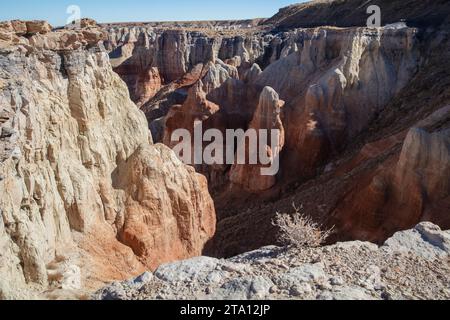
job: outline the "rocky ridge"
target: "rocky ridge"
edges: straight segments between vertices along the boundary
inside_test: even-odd
[[[225,260],[202,257],[161,266],[153,274],[148,272],[137,278],[126,282],[117,282],[99,291],[93,298],[107,300],[127,300],[131,299],[150,300],[166,299],[233,300],[287,299],[298,300],[386,300],[450,299],[448,274],[450,270],[450,231],[444,232],[438,227],[429,223],[422,223],[412,230],[397,233],[380,247],[371,243],[357,242],[338,243],[334,245],[320,248],[304,249],[297,251],[291,248],[267,247]]]
[[[340,27],[361,26],[365,25],[368,17],[367,8],[371,5],[378,5],[381,9],[381,22],[383,26],[397,23],[403,21],[412,26],[425,28],[431,26],[438,26],[443,23],[450,23],[450,5],[448,1],[442,0],[435,1],[431,0],[418,1],[414,0],[373,0],[369,1],[363,0],[312,0],[304,3],[294,4],[281,9],[277,14],[270,18],[263,21],[262,25],[272,26],[279,29],[288,29],[301,27],[305,28],[309,28],[326,25]]]
[[[123,27],[127,27],[130,28],[138,26],[147,28],[170,29],[196,29],[211,30],[219,32],[228,32],[239,31],[247,29],[255,29],[263,23],[266,19],[262,18],[255,18],[257,19],[237,20],[221,20],[213,21],[215,20],[203,21],[171,21],[149,22],[110,23],[101,24],[102,27],[108,29],[114,28],[119,29]]]

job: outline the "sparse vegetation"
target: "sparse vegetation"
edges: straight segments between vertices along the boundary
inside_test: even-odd
[[[318,247],[323,244],[333,231],[333,228],[329,229],[324,229],[322,225],[316,223],[309,217],[303,214],[302,211],[303,207],[297,208],[293,203],[294,213],[292,214],[287,214],[277,213],[273,222],[274,226],[278,227],[280,231],[279,238],[280,242],[286,245],[290,245],[296,248],[311,248]]]

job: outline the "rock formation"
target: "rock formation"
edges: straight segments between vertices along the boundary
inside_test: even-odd
[[[43,21],[29,21],[27,22],[23,21],[16,20],[10,21],[0,22],[0,49],[11,44],[25,44],[28,42],[22,37],[26,35],[28,36],[40,34],[46,34],[52,30],[52,28],[47,22]]]
[[[238,185],[251,192],[255,192],[267,190],[273,187],[276,183],[276,172],[269,174],[265,174],[261,170],[268,167],[276,162],[279,164],[279,158],[284,146],[285,136],[284,128],[281,118],[282,107],[284,106],[284,101],[280,100],[278,95],[271,87],[265,87],[261,93],[259,103],[252,121],[250,122],[249,129],[259,134],[260,130],[266,130],[266,141],[262,140],[258,135],[258,145],[249,146],[247,141],[241,141],[241,143],[246,144],[246,157],[247,161],[253,157],[258,160],[256,164],[239,164],[236,162],[233,166],[230,173],[230,181]],[[263,157],[269,160],[269,164],[261,163],[260,152],[262,147],[266,153]],[[272,134],[275,134],[275,140],[272,140]],[[271,144],[275,141],[275,145]]]
[[[12,38],[0,41],[0,102],[1,106],[0,175],[0,298],[24,298],[45,289],[91,289],[103,282],[129,277],[147,268],[155,268],[161,263],[199,255],[205,242],[214,234],[215,224],[214,206],[208,193],[205,179],[180,163],[168,148],[161,145],[153,146],[144,115],[130,100],[126,86],[112,70],[107,54],[98,43],[102,38],[103,31],[94,28],[49,32],[48,24],[35,22],[25,23],[14,22],[1,29]],[[23,25],[27,28],[26,34],[35,34],[28,38],[18,37],[26,31]]]
[[[239,63],[235,67],[245,66],[249,68],[254,60],[264,54],[266,44],[270,37],[259,37],[259,34],[250,34],[242,36],[228,37],[219,33],[210,34],[206,32],[179,30],[175,28],[169,29],[161,29],[150,27],[118,27],[108,28],[108,38],[105,45],[111,52],[112,63],[116,70],[128,84],[133,100],[138,101],[142,104],[149,102],[152,98],[151,94],[143,99],[136,92],[136,88],[143,87],[154,87],[152,78],[143,79],[142,74],[148,73],[148,70],[156,70],[160,76],[162,84],[168,84],[183,77],[197,65],[201,63],[215,62],[218,58],[223,61],[239,56]]]
[[[339,30],[327,29],[312,29],[294,34],[298,50],[268,66],[255,81],[259,85],[268,85],[273,87],[287,103],[286,108],[286,152],[288,160],[286,167],[291,169],[289,175],[297,174],[301,177],[309,177],[314,175],[318,166],[332,154],[340,151],[342,145],[367,128],[375,113],[402,89],[417,69],[418,56],[414,29],[395,31],[386,30],[354,29]],[[395,51],[398,55],[390,54]]]
[[[414,128],[409,131],[404,143],[397,167],[394,183],[399,190],[399,198],[404,202],[408,202],[408,197],[414,197],[414,194],[405,192],[405,190],[420,190],[423,195],[431,201],[435,201],[447,196],[450,191],[450,181],[441,178],[450,176],[450,130],[430,134],[422,129]],[[415,184],[419,184],[418,186],[414,187]]]
[[[291,249],[275,247],[266,247],[225,260],[201,257],[161,266],[154,274],[148,272],[137,278],[126,282],[118,282],[102,289],[94,297],[104,300],[124,300],[135,299],[158,300],[162,299],[223,300],[245,300],[278,299],[301,300],[394,300],[449,299],[448,280],[449,265],[446,261],[450,253],[450,231],[441,231],[439,227],[429,223],[422,223],[412,230],[397,233],[381,247],[365,242],[347,242],[321,248],[297,251]],[[409,279],[408,286],[403,285]]]
[[[121,242],[133,249],[134,253],[148,266],[155,268],[167,261],[174,261],[179,260],[186,256],[197,256],[201,255],[204,244],[215,233],[215,223],[214,206],[209,195],[206,178],[194,171],[192,167],[185,167],[167,147],[158,144],[153,148],[143,147],[136,150],[123,165],[119,165],[113,175],[113,187],[124,191],[126,195],[122,220],[123,226],[117,233]]]

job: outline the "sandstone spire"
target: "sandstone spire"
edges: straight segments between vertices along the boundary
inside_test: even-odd
[[[264,148],[267,156],[273,161],[279,157],[285,142],[285,134],[283,124],[281,120],[282,107],[284,106],[284,101],[280,100],[278,94],[271,87],[266,87],[261,91],[259,102],[254,115],[253,119],[250,124],[249,129],[254,129],[257,134],[262,130],[268,130],[267,141],[263,141],[258,138],[258,147],[254,146],[246,146],[247,160],[251,152],[258,153],[258,148]],[[231,168],[230,177],[231,182],[242,187],[248,191],[255,192],[267,190],[274,186],[276,182],[276,175],[262,175],[261,170],[264,166],[260,163],[255,165],[247,164],[244,165],[236,164]],[[270,137],[272,130],[278,130],[279,134],[275,145],[271,145],[270,141]],[[244,140],[239,143],[246,143]]]

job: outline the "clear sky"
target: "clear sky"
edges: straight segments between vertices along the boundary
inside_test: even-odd
[[[82,17],[88,17],[93,18],[99,22],[121,22],[144,21],[166,21],[244,19],[248,18],[269,17],[275,14],[279,8],[295,3],[304,2],[301,0],[89,0],[3,0],[0,4],[0,21],[16,19],[30,20],[35,19],[46,20],[55,26],[64,25],[70,15],[65,12],[70,5],[79,5]]]

